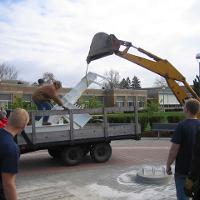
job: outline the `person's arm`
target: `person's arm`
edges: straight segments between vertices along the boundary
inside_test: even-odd
[[[167,161],[166,168],[166,172],[169,176],[172,172],[171,171],[171,166],[172,164],[175,160],[177,156],[180,146],[180,144],[172,143],[171,147],[170,148]]]
[[[63,104],[62,100],[57,96],[55,95],[53,96],[52,97],[53,101],[63,108],[63,109],[67,110],[67,107],[63,105]]]
[[[53,101],[58,104],[58,105],[63,107],[63,103],[59,97],[55,95],[53,96],[52,97]]]
[[[60,106],[62,106],[64,108],[63,102],[62,101],[58,96],[57,92],[55,90],[52,86],[49,86],[48,90],[49,88],[48,93],[49,97],[57,104]],[[46,90],[45,92],[47,92]]]
[[[17,200],[17,196],[16,187],[15,179],[16,175],[15,174],[7,173],[2,172],[2,180],[3,188],[6,199],[7,200]]]
[[[66,111],[67,107],[65,107],[61,99],[59,98],[57,93],[54,88],[53,88],[49,86],[48,94],[50,98],[51,99],[60,106],[64,108]],[[46,90],[45,92],[47,92]]]

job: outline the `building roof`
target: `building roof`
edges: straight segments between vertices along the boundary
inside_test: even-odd
[[[0,83],[8,84],[12,84],[17,85],[18,84],[29,85],[29,83],[24,81],[18,80],[12,80],[8,79],[10,80],[0,80]]]

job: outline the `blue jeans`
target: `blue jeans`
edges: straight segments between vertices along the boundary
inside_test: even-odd
[[[186,178],[186,175],[175,174],[174,178],[175,178],[176,191],[177,199],[178,200],[189,200],[189,197],[186,196],[184,190],[184,186]]]
[[[38,110],[51,110],[53,106],[50,102],[46,101],[48,102],[41,101],[43,102],[38,101],[33,103],[37,104],[36,105]],[[49,116],[44,116],[43,118],[43,122],[48,122]],[[35,120],[39,121],[40,120],[42,116],[37,116],[36,115]]]

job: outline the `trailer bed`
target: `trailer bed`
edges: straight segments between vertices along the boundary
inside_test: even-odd
[[[130,124],[118,123],[114,123],[116,124],[109,125],[107,129],[107,134],[105,134],[105,132],[103,124],[95,124],[87,125],[83,128],[79,129],[75,129],[71,135],[69,128],[69,125],[54,125],[42,127],[36,127],[36,132],[34,142],[36,144],[48,143],[53,142],[59,142],[67,141],[65,142],[80,140],[91,140],[95,138],[97,139],[100,138],[106,138],[112,140],[116,139],[120,139],[124,137],[126,139],[134,139],[135,134],[136,136],[135,129],[135,125],[134,123]],[[28,136],[32,142],[31,138],[33,138],[32,130],[32,126],[28,126],[25,130],[26,135]],[[23,145],[27,143],[23,137],[24,136],[18,136],[18,145]]]
[[[141,131],[140,127],[138,123],[136,111],[134,107],[128,107],[126,108],[114,108],[92,109],[77,110],[59,111],[37,111],[31,112],[32,124],[26,127],[22,134],[17,137],[17,142],[21,150],[21,153],[25,153],[39,150],[44,149],[48,149],[51,156],[56,157],[63,157],[66,163],[72,165],[75,163],[70,158],[69,160],[71,150],[73,152],[72,155],[76,155],[80,157],[89,151],[91,152],[91,156],[95,161],[102,162],[108,160],[111,154],[111,148],[109,144],[112,140],[133,139],[137,140],[140,139]],[[70,120],[69,123],[61,124],[56,124],[48,126],[37,126],[35,122],[35,116],[39,115],[43,116],[52,115],[68,115]],[[98,113],[98,116],[101,112],[104,119],[100,122],[96,123],[87,123],[84,127],[74,128],[74,124],[73,117],[74,115],[84,113],[84,112],[92,114]],[[108,123],[107,116],[109,113],[118,112],[123,112],[126,111],[135,111],[135,122],[127,123]],[[75,159],[78,163],[80,159],[76,158]],[[103,156],[102,152],[107,154]],[[98,155],[99,152],[102,155]]]

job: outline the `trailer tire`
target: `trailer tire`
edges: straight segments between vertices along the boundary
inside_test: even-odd
[[[49,155],[56,159],[59,159],[61,156],[61,151],[57,149],[48,149],[48,151]]]
[[[84,156],[83,152],[82,148],[81,148],[77,146],[72,146],[74,147],[69,147],[64,149],[61,153],[61,158],[62,160],[66,165],[70,165],[71,166],[79,164],[82,160],[83,158],[83,154]]]
[[[112,152],[112,149],[109,143],[100,143],[96,144],[91,148],[90,153],[92,160],[99,163],[105,162],[109,160],[111,156]]]

